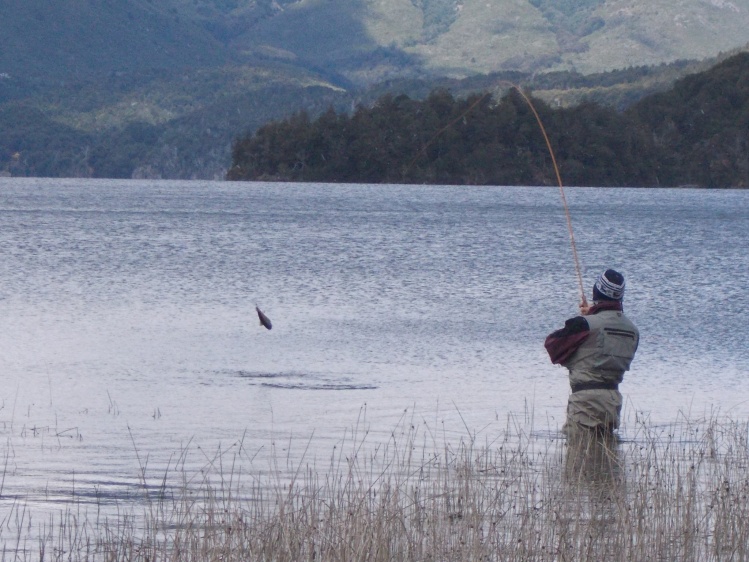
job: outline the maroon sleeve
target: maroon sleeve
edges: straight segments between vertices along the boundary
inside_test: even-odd
[[[584,317],[580,316],[567,320],[565,327],[550,334],[546,339],[544,345],[548,353],[553,364],[564,365],[567,361],[587,338],[590,333],[588,324]]]

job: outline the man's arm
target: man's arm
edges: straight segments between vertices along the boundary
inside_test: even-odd
[[[563,365],[574,353],[589,335],[589,325],[586,319],[582,315],[566,320],[564,328],[558,330],[547,336],[544,344],[547,351],[553,364],[558,364]]]

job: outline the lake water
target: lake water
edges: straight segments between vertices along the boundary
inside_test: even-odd
[[[561,200],[557,188],[315,185],[246,183],[0,179],[0,448],[4,465],[0,509],[20,500],[40,509],[71,501],[112,501],[133,495],[143,471],[153,475],[178,461],[197,468],[242,445],[245,472],[267,469],[271,451],[308,450],[306,459],[326,459],[352,426],[369,427],[371,440],[385,439],[404,415],[449,439],[470,433],[489,441],[516,419],[528,423],[541,439],[554,439],[563,423],[568,389],[565,369],[551,365],[542,344],[546,335],[576,313],[578,287]],[[724,414],[738,419],[749,418],[749,288],[749,191],[566,189],[587,291],[605,267],[619,268],[627,277],[626,311],[641,329],[641,347],[621,389],[625,398],[623,436],[631,435],[634,418],[657,424]],[[256,304],[273,320],[271,332],[258,325]]]

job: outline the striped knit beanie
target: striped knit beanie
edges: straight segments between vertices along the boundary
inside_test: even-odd
[[[625,282],[623,275],[612,269],[608,269],[603,272],[595,283],[593,289],[593,301],[622,301],[624,296]]]

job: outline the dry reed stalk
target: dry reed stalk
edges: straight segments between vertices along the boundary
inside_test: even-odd
[[[184,471],[162,477],[161,489],[119,514],[89,518],[74,506],[38,530],[35,543],[27,539],[29,517],[22,503],[15,504],[13,516],[4,517],[0,537],[5,543],[2,560],[264,561],[456,561],[667,560],[690,561],[749,560],[749,432],[745,423],[717,418],[666,427],[637,424],[632,441],[589,440],[572,443],[509,429],[492,443],[477,444],[475,437],[438,444],[429,430],[407,419],[382,443],[370,442],[367,431],[357,430],[335,453],[324,471],[305,461],[281,468],[277,458],[273,470],[244,484],[241,477],[241,453],[225,468],[220,453],[199,477]],[[165,484],[175,476],[181,478],[182,486],[173,490]],[[7,538],[2,534],[15,527],[17,533]]]

